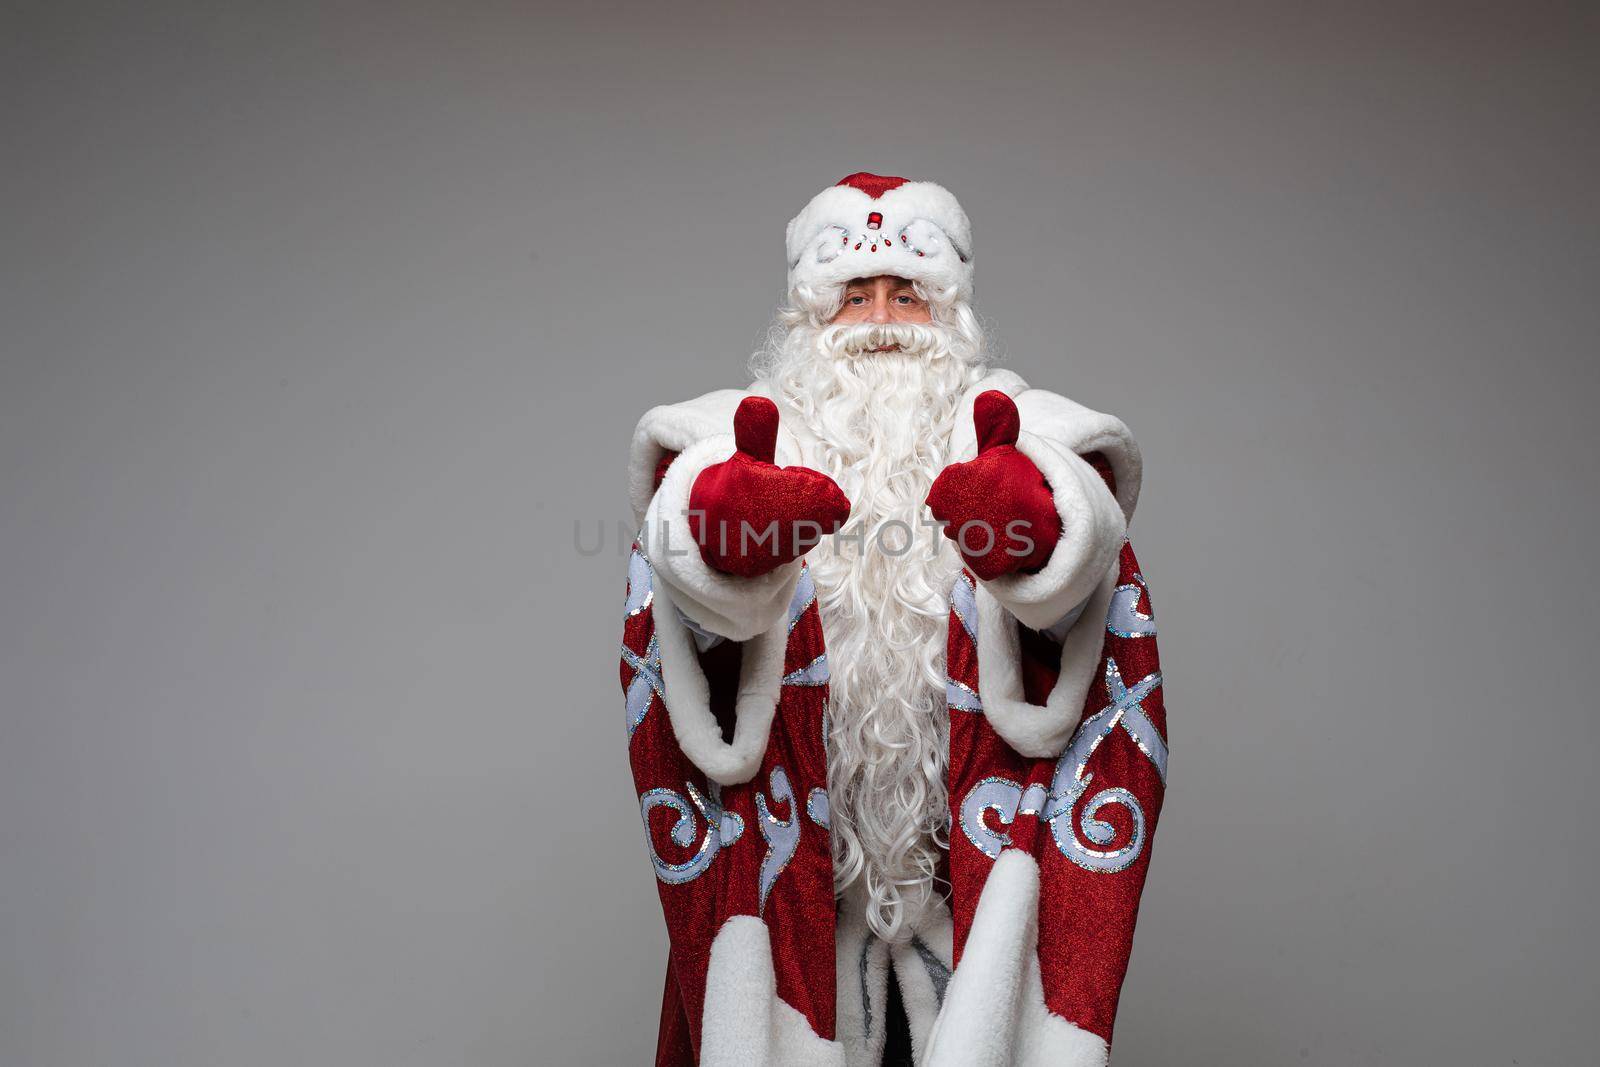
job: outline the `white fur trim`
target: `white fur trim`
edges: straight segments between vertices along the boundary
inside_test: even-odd
[[[1104,621],[1114,586],[1116,561],[1139,494],[1142,465],[1137,446],[1122,421],[1043,390],[1031,389],[1015,373],[997,369],[971,388],[962,403],[949,451],[956,461],[971,459],[977,451],[972,412],[977,395],[990,390],[1001,390],[1016,401],[1023,429],[1016,447],[1039,467],[1051,487],[1064,532],[1060,543],[1039,573],[1016,574],[978,583],[980,695],[992,726],[1018,753],[1034,758],[1059,757],[1080,721],[1083,701],[1094,678],[1104,637]],[[1084,609],[1066,633],[1058,682],[1042,706],[1027,703],[1022,689],[1018,622],[1040,631],[1055,624],[1082,604]],[[1081,455],[1098,450],[1107,457],[1119,485],[1114,497],[1097,471]]]
[[[712,943],[706,981],[699,1058],[700,1067],[845,1067],[844,1049],[839,1042],[824,1039],[813,1030],[803,1014],[778,996],[767,925],[753,915],[736,915],[726,921]]]
[[[739,691],[734,700],[733,742],[726,742],[710,708],[710,687],[694,650],[694,635],[678,616],[670,591],[659,586],[654,588],[654,615],[656,642],[661,650],[661,699],[682,753],[717,785],[734,785],[751,780],[761,767],[784,679],[784,654],[789,644],[789,632],[778,624],[748,640],[739,663]]]
[[[725,742],[709,703],[709,686],[694,647],[692,631],[681,620],[669,590],[657,584],[654,589],[653,616],[662,665],[662,696],[676,741],[686,757],[709,778],[725,786],[746,782],[755,776],[768,745],[770,729],[780,697],[788,633],[784,626],[774,626],[756,635],[744,645],[735,704],[736,721],[732,743]]]
[[[912,1041],[914,1060],[921,1062],[929,1034],[940,1009],[953,958],[953,919],[945,903],[934,900],[920,917],[915,931],[907,940],[891,945],[872,933],[865,920],[866,896],[858,881],[847,889],[839,907],[835,946],[837,1029],[838,1041],[845,1046],[847,1067],[877,1067],[881,1063],[889,1027],[899,1022],[886,1018],[888,1003],[888,976],[892,966]]]
[[[1023,429],[1016,448],[1036,465],[1050,486],[1062,525],[1062,536],[1042,569],[1035,573],[1011,573],[983,583],[1022,623],[1034,629],[1044,629],[1059,620],[1090,595],[1116,560],[1126,533],[1126,518],[1098,472],[1089,463],[1046,437]]]
[[[1031,855],[1009,848],[996,860],[982,891],[960,964],[949,982],[944,1005],[932,1033],[922,1067],[1106,1067],[1110,1050],[1101,1038],[1050,1012],[1044,1002],[1037,947],[1038,869]]]
[[[1142,455],[1128,427],[1114,416],[1093,410],[1063,396],[1042,389],[1027,389],[1014,395],[1023,429],[1048,440],[1064,453],[1080,456],[1099,451],[1108,460],[1117,484],[1115,498],[1123,513],[1125,523],[1132,520],[1142,485]],[[1104,483],[1096,472],[1095,478],[1103,487]]]
[[[782,622],[801,566],[798,560],[755,578],[717,572],[704,561],[688,524],[691,489],[702,470],[733,455],[735,441],[731,433],[707,437],[684,447],[669,468],[646,511],[640,534],[641,544],[659,579],[672,589],[676,603],[701,630],[742,642]]]
[[[677,605],[700,631],[740,642],[782,621],[799,567],[798,561],[755,578],[724,574],[709,567],[701,557],[688,525],[689,500],[696,478],[707,467],[728,458],[735,449],[731,423],[740,401],[763,390],[753,386],[751,390],[719,390],[682,403],[654,407],[639,420],[631,445],[629,480],[630,501],[641,528],[640,541],[659,578],[674,590]],[[791,432],[780,423],[775,460],[780,466],[800,462],[800,451]],[[654,485],[655,470],[667,451],[679,452],[657,489]]]
[[[938,1015],[953,967],[953,922],[948,908],[940,901],[929,911],[910,940],[894,946],[892,959],[911,1038],[914,1061],[921,1063],[926,1056],[929,1038]]]
[[[836,988],[836,1035],[845,1050],[847,1067],[876,1067],[881,1063],[886,1037],[887,983],[890,955],[888,945],[872,933],[865,920],[865,896],[858,881],[847,889],[839,907],[835,936]]]
[[[852,186],[833,186],[818,194],[787,226],[788,287],[833,285],[857,277],[892,274],[944,288],[954,286],[964,295],[971,296],[973,272],[971,226],[965,213],[951,192],[932,182],[910,181],[875,198]],[[879,229],[867,229],[869,213],[878,212],[883,216]]]
[[[1016,374],[998,369],[973,386],[963,400],[951,441],[952,462],[970,460],[977,452],[971,413],[977,396],[994,389],[1005,393],[1017,403],[1022,428],[1016,448],[1036,464],[1050,485],[1063,527],[1062,539],[1042,569],[1034,574],[1011,574],[982,584],[1027,626],[1036,630],[1050,627],[1084,601],[1116,559],[1137,502],[1142,474],[1141,454],[1126,426],[1119,420],[1047,391],[1032,389]],[[1119,486],[1114,496],[1094,468],[1081,456],[1097,451],[1106,456]]]
[[[782,624],[802,565],[797,561],[755,578],[724,574],[705,564],[688,526],[689,499],[695,479],[707,467],[732,455],[735,446],[731,428],[734,411],[749,391],[722,389],[687,402],[653,408],[640,420],[631,445],[630,490],[636,515],[641,517],[640,545],[653,570],[654,620],[662,664],[663,698],[678,745],[691,762],[712,780],[726,786],[749,781],[759,769],[780,695],[788,632]],[[696,654],[696,631],[745,643],[735,704],[736,722],[732,743],[726,742],[709,704],[709,686]],[[792,435],[780,428],[776,458],[779,464],[796,462],[799,454]],[[665,451],[679,452],[658,488],[652,488],[656,466]]]
[[[1105,633],[1105,621],[1116,583],[1116,570],[1108,569],[1090,596],[1077,621],[1069,628],[1062,646],[1060,673],[1043,706],[1027,702],[1023,688],[1018,620],[982,582],[977,591],[979,693],[986,718],[999,736],[1021,755],[1031,758],[1057,758],[1065,749],[1080,722],[1086,693],[1096,680]]]
[[[654,477],[657,465],[666,451],[680,452],[696,442],[719,435],[732,435],[734,412],[749,392],[724,388],[687,401],[654,407],[646,412],[637,423],[631,442],[629,469],[629,497],[636,523],[642,520],[655,492]]]

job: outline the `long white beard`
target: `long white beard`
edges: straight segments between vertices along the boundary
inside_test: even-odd
[[[887,941],[908,938],[935,893],[934,880],[948,825],[946,778],[948,727],[944,668],[949,592],[961,565],[952,547],[928,522],[923,500],[944,463],[959,400],[981,373],[975,353],[957,332],[938,325],[797,326],[784,340],[763,375],[817,438],[812,463],[834,479],[853,503],[847,537],[825,540],[809,555],[831,664],[828,769],[836,892],[862,882],[870,927]],[[900,343],[900,352],[870,353],[866,349]]]

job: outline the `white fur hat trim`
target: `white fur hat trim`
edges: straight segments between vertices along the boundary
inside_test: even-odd
[[[862,173],[849,176],[815,196],[787,226],[788,288],[829,286],[860,277],[895,274],[945,291],[955,286],[962,296],[971,296],[973,265],[970,221],[953,195],[938,184]]]

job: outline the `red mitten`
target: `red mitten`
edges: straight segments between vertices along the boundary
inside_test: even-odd
[[[988,580],[1020,570],[1036,570],[1045,564],[1061,535],[1061,524],[1050,487],[1035,464],[1015,448],[1021,420],[1013,399],[998,390],[989,390],[977,397],[973,414],[980,452],[972,461],[948,465],[935,480],[926,501],[935,518],[944,525],[944,534],[954,540],[968,567],[979,579]]]
[[[848,518],[851,504],[833,480],[823,473],[802,466],[778,467],[773,464],[780,413],[770,399],[750,396],[740,403],[733,420],[737,450],[729,459],[706,468],[697,477],[690,494],[689,526],[707,565],[721,572],[747,577],[760,576],[802,556],[825,536],[838,530]]]

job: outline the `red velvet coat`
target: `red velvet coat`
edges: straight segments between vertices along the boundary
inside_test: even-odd
[[[1166,779],[1166,726],[1151,600],[1125,532],[1138,498],[1141,467],[1137,446],[1121,421],[992,370],[965,395],[947,451],[954,461],[979,453],[972,415],[979,395],[997,389],[1015,402],[1021,429],[1015,447],[1044,475],[1061,521],[1061,540],[1037,571],[979,579],[964,571],[951,590],[947,649],[950,817],[947,904],[920,918],[908,941],[889,946],[869,934],[858,899],[834,900],[826,777],[828,655],[810,577],[800,564],[749,577],[720,574],[700,559],[685,519],[698,474],[734,453],[733,413],[761,384],[650,410],[635,432],[629,490],[642,533],[630,565],[621,673],[636,794],[671,941],[656,1063],[716,1067],[808,1067],[877,1064],[884,1046],[888,973],[895,977],[919,1067],[1104,1067]],[[808,465],[817,448],[801,419],[783,417],[775,462]],[[729,639],[701,654],[689,620]]]
[[[1029,958],[991,961],[969,981],[962,967],[985,886],[1003,853],[1024,853],[1037,871],[1033,899],[1039,989],[1048,1014],[1109,1044],[1163,794],[1166,768],[1166,724],[1150,598],[1131,547],[1124,543],[1106,616],[1096,680],[1083,702],[1081,723],[1060,758],[1024,758],[999,737],[982,712],[978,583],[965,573],[953,591],[948,644],[951,819],[949,874],[955,964],[934,1042],[922,1062],[962,1062],[940,1044],[983,1035],[953,1034],[963,1007],[978,1017],[959,1026],[1059,1027],[1025,1003],[996,1021],[988,986],[1005,983],[1005,967],[1030,968]],[[827,825],[825,731],[828,663],[810,575],[801,575],[791,603],[780,690],[759,771],[747,781],[719,786],[684,756],[666,706],[650,564],[636,551],[630,566],[621,678],[627,697],[630,758],[651,860],[671,941],[656,1063],[671,1066],[699,1063],[704,1033],[732,1013],[740,1050],[752,1040],[742,1008],[706,1004],[714,941],[735,916],[753,917],[769,947],[771,994],[794,1014],[764,1003],[771,1041],[788,1046],[753,1062],[844,1063],[835,1053],[835,906]],[[1055,684],[1059,647],[1041,635],[1019,628],[1022,676],[1030,703],[1040,703]],[[741,651],[729,644],[698,657],[719,722],[730,719]],[[795,1014],[818,1042],[809,1052],[795,1049]],[[1083,1039],[1080,1062],[1104,1062],[1103,1050]],[[999,921],[1026,928],[1031,917],[1001,908]],[[766,978],[765,961],[756,961],[756,981]],[[957,995],[970,986],[970,1004],[958,1004]]]

